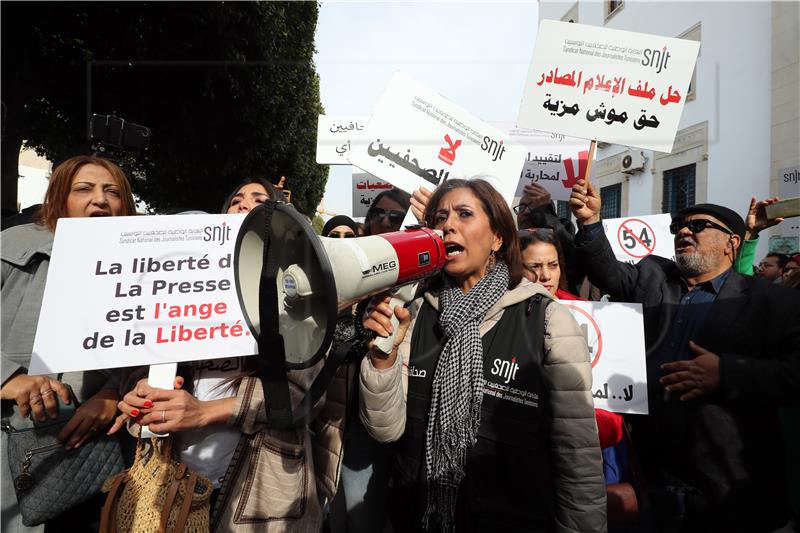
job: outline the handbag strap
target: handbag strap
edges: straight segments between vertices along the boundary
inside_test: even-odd
[[[170,481],[169,487],[167,491],[162,509],[159,532],[166,533],[170,514],[182,480],[185,475],[187,467],[180,463],[176,468],[175,475]],[[176,527],[175,530],[177,532],[181,530]]]
[[[185,487],[185,492],[184,497],[176,523],[174,533],[181,533],[183,530],[186,524],[193,500],[194,491],[198,477],[195,472],[190,471],[190,475]]]
[[[118,502],[125,484],[128,479],[128,469],[118,475],[111,488],[105,502],[101,512],[101,517],[99,529],[99,533],[116,533],[116,512]]]

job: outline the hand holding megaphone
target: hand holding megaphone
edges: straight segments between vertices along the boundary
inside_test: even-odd
[[[377,368],[387,368],[393,364],[397,354],[395,350],[403,340],[407,332],[410,322],[410,311],[403,306],[406,299],[402,294],[400,298],[390,292],[386,292],[373,297],[363,315],[363,325],[365,329],[375,332],[379,337],[369,343],[369,348],[376,348],[387,355],[386,359],[382,357],[379,361],[373,360],[373,365]],[[402,288],[403,290],[416,288],[416,283]]]
[[[409,311],[403,306],[413,300],[417,290],[417,283],[412,283],[386,293],[380,294],[371,300],[364,314],[363,320],[364,328],[376,333],[379,336],[369,343],[369,348],[376,348],[386,354],[391,354],[393,350],[403,342],[408,325]]]

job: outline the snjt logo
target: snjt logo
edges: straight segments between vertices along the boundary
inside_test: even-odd
[[[671,56],[665,45],[662,50],[652,49],[644,49],[643,52],[644,57],[642,60],[641,64],[646,67],[650,66],[656,69],[656,74],[660,73],[662,70],[666,70],[668,60]]]
[[[516,374],[519,369],[516,357],[512,357],[510,361],[497,358],[493,361],[491,373],[493,375],[498,376],[502,379],[504,379],[503,383],[507,384],[516,378]]]

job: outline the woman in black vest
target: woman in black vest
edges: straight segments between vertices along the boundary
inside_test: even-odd
[[[523,279],[518,239],[509,207],[487,181],[449,180],[435,191],[424,214],[427,225],[442,231],[447,255],[444,273],[433,280],[409,309],[389,308],[387,296],[374,299],[364,316],[364,327],[381,336],[389,336],[393,312],[400,322],[392,353],[386,354],[373,347],[361,366],[361,418],[371,435],[382,442],[397,441],[393,524],[396,531],[606,531],[602,464],[591,395],[591,373],[586,343],[574,319],[542,287]]]

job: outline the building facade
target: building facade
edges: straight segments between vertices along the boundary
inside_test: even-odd
[[[539,17],[624,30],[697,40],[702,44],[672,152],[664,153],[599,143],[592,174],[593,183],[600,188],[606,218],[674,212],[685,206],[706,202],[725,205],[744,215],[752,195],[761,199],[777,195],[788,197],[800,196],[800,185],[797,180],[800,157],[800,50],[800,2],[633,2],[629,0],[578,1],[574,2],[540,2]],[[766,253],[768,248],[800,251],[800,216],[785,221],[761,238],[757,258]],[[558,210],[565,211],[567,205],[561,204]]]

